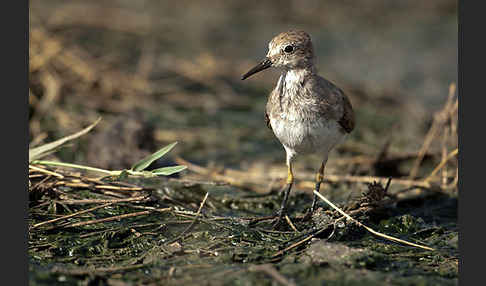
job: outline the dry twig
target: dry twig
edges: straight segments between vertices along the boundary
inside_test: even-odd
[[[417,244],[400,239],[391,236],[378,232],[367,226],[363,224],[357,220],[353,218],[336,206],[321,194],[319,192],[315,191],[314,190],[314,194],[315,194],[329,205],[332,207],[348,219],[354,222],[360,226],[364,228],[371,233],[377,236],[396,242],[424,249],[433,251],[434,249],[429,247]]]
[[[167,244],[170,244],[175,242],[184,236],[187,232],[191,230],[194,225],[197,221],[199,217],[201,211],[208,197],[209,193],[206,193],[206,194],[201,203],[192,223],[185,229],[175,238],[168,242]]]
[[[449,88],[449,95],[447,100],[443,109],[435,114],[433,123],[428,132],[426,136],[422,146],[419,152],[419,155],[415,161],[409,175],[409,179],[414,179],[417,175],[420,165],[423,159],[425,154],[430,147],[434,139],[439,133],[442,129],[443,125],[445,124],[452,114],[452,111],[456,108],[457,104],[453,100],[456,88],[455,84],[451,84]]]
[[[140,211],[142,212],[138,212],[120,215],[110,217],[101,219],[98,219],[81,222],[70,224],[63,227],[66,228],[70,228],[75,227],[84,226],[92,224],[107,222],[116,220],[120,220],[126,218],[144,215],[147,215],[151,213],[151,211]],[[171,208],[166,209],[169,211],[170,209]]]
[[[296,232],[299,232],[288,216],[289,215],[285,215],[285,218],[290,227]]]
[[[101,205],[97,206],[71,214],[53,219],[39,223],[36,224],[31,227],[31,229],[33,229],[46,224],[52,223],[70,218],[86,213],[90,212],[94,210],[106,207],[111,205],[114,203],[108,203]]]
[[[141,195],[143,196],[138,196],[134,197],[119,199],[93,199],[73,200],[60,200],[55,202],[70,205],[88,204],[99,203],[113,203],[128,202],[141,201],[145,200],[150,196],[148,195]]]

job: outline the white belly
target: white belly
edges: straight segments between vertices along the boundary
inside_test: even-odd
[[[284,120],[275,120],[275,118],[270,118],[270,124],[275,135],[284,146],[289,155],[292,157],[296,154],[321,154],[326,157],[330,150],[343,139],[345,135],[340,130],[341,128],[337,122],[332,120],[331,121],[319,120],[312,122],[306,122],[299,120],[294,120],[290,121]]]

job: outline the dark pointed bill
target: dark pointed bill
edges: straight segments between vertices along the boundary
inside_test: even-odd
[[[254,74],[261,71],[271,67],[272,63],[270,59],[269,58],[265,58],[264,60],[250,70],[242,76],[241,80],[244,80]]]

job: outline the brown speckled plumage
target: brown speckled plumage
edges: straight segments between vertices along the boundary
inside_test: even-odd
[[[355,126],[355,121],[354,112],[352,108],[352,106],[347,96],[343,96],[343,113],[342,117],[338,120],[339,123],[347,133],[351,133]]]
[[[350,133],[354,128],[354,113],[351,104],[349,100],[342,90],[337,87],[332,83],[316,74],[304,74],[300,88],[295,90],[295,93],[289,96],[285,86],[277,86],[271,93],[268,100],[265,112],[265,116],[267,127],[270,123],[269,114],[276,114],[284,112],[300,112],[302,120],[316,120],[316,118],[324,118],[328,120],[336,120],[342,127],[346,133]]]

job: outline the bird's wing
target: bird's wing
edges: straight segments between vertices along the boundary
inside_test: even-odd
[[[272,130],[271,123],[270,125],[270,120],[267,112],[265,110],[265,122],[267,126],[270,130]]]
[[[342,95],[343,105],[343,113],[342,117],[338,120],[338,122],[347,133],[349,133],[354,129],[355,125],[355,119],[354,112],[352,108],[352,106],[347,96],[343,93]]]
[[[269,115],[275,114],[276,113],[271,111],[275,111],[277,107],[278,99],[279,98],[278,95],[277,86],[275,89],[271,91],[268,97],[266,106],[265,107],[265,122],[267,126],[270,130],[273,130],[271,124]]]
[[[337,120],[340,125],[346,133],[350,133],[354,129],[355,123],[354,112],[351,104],[348,98],[343,91],[331,82],[319,76],[311,78],[306,86],[311,89],[311,92],[315,94],[319,94],[317,104],[320,114],[329,119]]]

